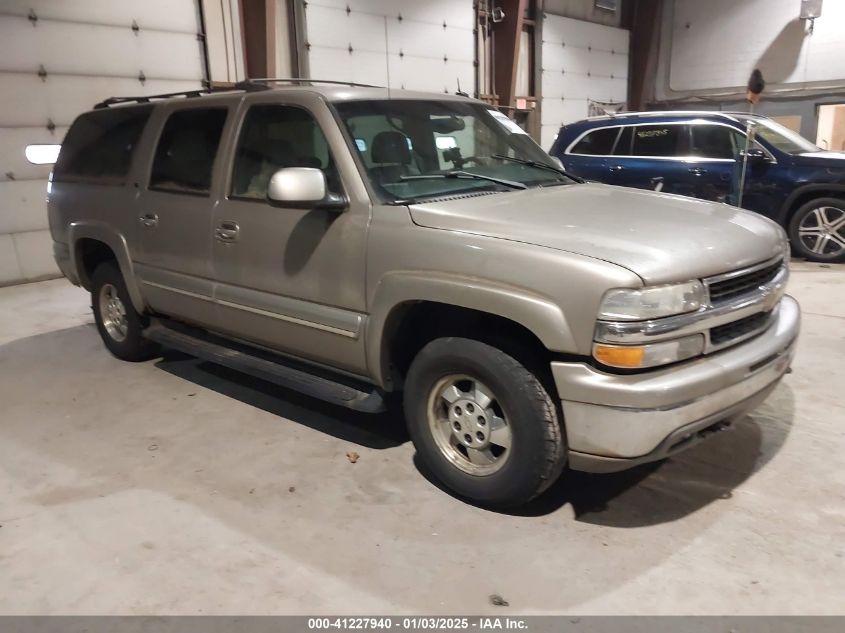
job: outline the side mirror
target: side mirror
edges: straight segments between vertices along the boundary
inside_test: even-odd
[[[746,151],[740,151],[740,157],[746,156],[749,163],[762,163],[770,161],[769,156],[761,148],[757,147],[751,147]]]
[[[347,205],[347,201],[340,195],[329,193],[324,173],[320,169],[303,167],[282,168],[275,172],[271,178],[268,186],[267,195],[268,202],[274,206],[300,208],[306,207],[343,210]]]

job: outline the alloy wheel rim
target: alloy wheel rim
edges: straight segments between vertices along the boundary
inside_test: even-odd
[[[798,235],[801,242],[809,251],[817,255],[828,257],[835,257],[845,252],[845,210],[837,207],[827,206],[822,206],[813,209],[802,218],[798,228]]]
[[[99,299],[99,309],[102,322],[105,329],[109,336],[117,342],[121,342],[126,339],[128,332],[128,322],[126,316],[126,310],[123,303],[118,295],[117,288],[111,284],[105,284],[100,288]]]
[[[499,470],[507,461],[511,453],[512,433],[508,419],[493,391],[480,381],[472,377],[462,374],[447,376],[439,380],[431,390],[428,403],[428,419],[431,432],[440,451],[449,462],[465,473],[478,476],[489,475]]]

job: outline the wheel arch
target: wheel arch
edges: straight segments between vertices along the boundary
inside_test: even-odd
[[[113,259],[117,264],[122,274],[134,308],[139,313],[143,312],[145,306],[142,295],[134,277],[134,268],[129,254],[129,250],[124,236],[106,224],[97,222],[77,222],[70,225],[68,235],[71,246],[70,253],[73,267],[83,288],[91,291],[91,277],[94,267],[107,259]]]
[[[550,300],[522,289],[483,280],[428,273],[395,273],[380,281],[366,331],[367,362],[374,381],[387,390],[400,389],[403,375],[414,353],[433,337],[441,335],[463,336],[489,341],[494,330],[505,345],[509,341],[538,354],[573,353],[576,348],[570,328],[560,307]],[[471,331],[480,325],[481,330]]]
[[[790,194],[782,205],[777,218],[778,223],[785,228],[788,227],[793,216],[801,206],[814,199],[821,198],[837,198],[845,200],[845,184],[825,183],[811,184],[800,186]]]

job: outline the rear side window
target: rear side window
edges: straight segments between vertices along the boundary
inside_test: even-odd
[[[569,152],[573,154],[602,155],[611,155],[620,128],[615,127],[599,129],[590,132],[579,141]]]
[[[134,150],[152,110],[152,106],[122,107],[97,110],[82,115],[76,119],[65,137],[54,170],[53,179],[57,181],[70,181],[112,184],[123,184],[129,171]]]
[[[169,192],[208,195],[211,186],[212,170],[227,114],[226,108],[207,108],[182,110],[175,112],[168,118],[160,137],[156,150],[149,184],[150,188]]]
[[[654,157],[671,157],[678,156],[681,139],[687,128],[682,125],[667,125],[652,125],[636,126],[632,128],[633,134],[631,154],[635,156]]]
[[[627,127],[623,127],[622,131],[616,143],[613,155],[622,155],[626,156],[631,154],[631,148],[633,131],[633,127],[629,126]]]

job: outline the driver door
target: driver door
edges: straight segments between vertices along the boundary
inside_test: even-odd
[[[249,100],[241,105],[239,129],[228,167],[228,182],[214,214],[215,237],[212,250],[219,329],[228,334],[299,358],[341,366],[352,373],[365,374],[363,324],[365,309],[365,241],[370,211],[369,204],[352,198],[344,211],[315,208],[277,208],[267,203],[267,187],[272,174],[285,167],[318,167],[325,174],[329,191],[345,195],[350,186],[343,182],[334,156],[348,152],[325,104],[294,96],[280,104],[276,95],[273,101]],[[330,141],[324,131],[334,131]]]

